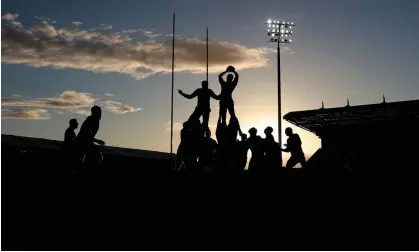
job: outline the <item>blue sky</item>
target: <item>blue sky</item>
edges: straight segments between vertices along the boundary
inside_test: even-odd
[[[167,129],[170,116],[171,55],[170,46],[173,12],[176,12],[176,33],[184,39],[176,58],[175,88],[190,94],[205,77],[205,53],[202,41],[207,25],[210,33],[210,87],[217,93],[221,92],[216,75],[230,63],[238,67],[240,82],[234,94],[238,117],[245,131],[255,125],[260,131],[270,124],[277,133],[276,90],[276,58],[275,45],[267,43],[265,20],[269,18],[285,19],[296,23],[292,44],[288,44],[282,53],[282,112],[319,108],[323,100],[326,107],[345,106],[347,96],[352,105],[380,102],[384,93],[388,101],[419,99],[419,51],[416,46],[419,39],[419,2],[415,0],[394,1],[380,0],[344,1],[336,0],[278,1],[157,1],[99,1],[32,1],[2,0],[2,28],[7,24],[15,30],[30,30],[42,39],[51,39],[47,32],[52,32],[53,40],[70,32],[84,31],[83,36],[100,33],[98,39],[106,39],[106,49],[96,55],[81,46],[73,47],[70,40],[54,49],[47,43],[46,49],[36,52],[38,56],[29,55],[33,47],[23,40],[18,44],[7,41],[9,34],[2,34],[1,94],[2,100],[2,133],[57,139],[62,139],[69,120],[74,117],[82,122],[86,116],[85,111],[90,103],[100,104],[106,108],[98,136],[110,145],[161,151],[170,151],[170,133]],[[175,122],[182,123],[193,110],[196,102],[184,99],[175,92]],[[296,129],[303,139],[305,152],[312,153],[321,145],[319,139],[311,133]],[[27,119],[5,118],[5,109],[32,109],[29,113],[42,113]],[[218,102],[212,101],[210,124],[216,124]],[[148,68],[146,77],[142,76],[144,69],[133,70],[138,61]],[[110,42],[111,35],[129,36],[117,38],[125,41]],[[82,108],[70,109],[64,102],[72,102],[70,106],[83,104]],[[62,102],[53,108],[44,101]],[[178,132],[175,132],[175,151],[179,141]],[[127,48],[139,54],[126,56]],[[51,64],[41,67],[42,59],[46,59]],[[36,109],[33,101],[44,102]],[[43,22],[35,17],[51,18]],[[91,38],[77,37],[90,42]],[[8,117],[22,117],[20,113]],[[107,49],[113,49],[112,53],[107,54]],[[2,48],[8,43],[11,48]],[[83,23],[74,26],[75,21]],[[54,69],[62,65],[64,69]],[[22,106],[22,101],[29,105]]]

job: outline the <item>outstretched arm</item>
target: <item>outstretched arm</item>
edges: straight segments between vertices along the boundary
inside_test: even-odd
[[[211,89],[210,94],[210,95],[213,99],[217,100],[221,100],[220,99],[219,95],[216,95]]]
[[[221,85],[225,84],[225,82],[223,78],[223,76],[226,72],[227,74],[227,70],[219,74],[219,80],[220,84],[223,84]]]
[[[197,94],[196,90],[191,94],[190,95],[188,94],[183,93],[183,92],[182,90],[178,90],[178,93],[184,97],[188,99],[191,99],[197,96]]]
[[[105,142],[99,139],[95,138],[96,135],[99,129],[99,124],[97,123],[96,125],[96,123],[92,125],[91,133],[93,138],[93,142],[94,142],[101,145],[105,145]]]
[[[101,145],[105,145],[105,142],[99,139],[94,138],[93,141],[94,142],[95,142]]]

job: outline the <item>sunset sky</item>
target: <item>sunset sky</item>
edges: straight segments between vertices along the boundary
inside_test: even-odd
[[[296,22],[293,34],[293,43],[284,45],[282,53],[282,113],[320,108],[323,100],[326,108],[346,105],[346,98],[353,105],[381,102],[383,93],[388,101],[419,99],[419,0],[388,0],[324,0],[256,1],[234,0],[190,1],[132,0],[110,1],[5,0],[1,2],[2,26],[1,63],[2,133],[62,140],[70,118],[77,118],[81,125],[93,104],[100,105],[104,111],[98,136],[109,145],[168,152],[170,148],[170,115],[172,14],[176,11],[176,35],[175,90],[180,89],[191,94],[205,78],[205,26],[209,27],[210,41],[209,50],[210,72],[209,79],[210,87],[217,94],[221,90],[216,76],[229,65],[234,65],[241,77],[233,96],[237,107],[236,112],[244,132],[254,125],[262,136],[265,126],[272,126],[277,136],[277,81],[275,44],[269,43],[264,22],[269,18]],[[186,120],[196,105],[196,100],[186,100],[175,92],[175,136],[174,140],[175,152],[179,143],[179,131],[181,123]],[[301,129],[293,127],[303,140],[303,149],[307,154],[314,153],[320,146],[320,140],[314,135]],[[212,110],[209,124],[215,125],[218,115],[218,102],[211,101]],[[290,125],[284,122],[283,129]]]

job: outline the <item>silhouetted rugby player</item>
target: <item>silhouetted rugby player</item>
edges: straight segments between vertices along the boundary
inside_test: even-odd
[[[236,172],[243,172],[247,163],[247,155],[249,147],[248,148],[248,143],[246,142],[247,138],[247,134],[241,134],[241,141],[237,141],[234,150],[233,169]]]
[[[257,129],[253,127],[248,131],[250,135],[250,136],[247,140],[247,145],[250,149],[252,154],[252,156],[249,163],[249,168],[248,166],[249,171],[258,171],[263,170],[263,163],[264,153],[263,148],[262,141],[261,137],[257,135]]]
[[[226,120],[226,116],[227,110],[228,110],[231,117],[236,117],[234,109],[234,102],[232,96],[232,94],[238,83],[239,76],[234,67],[233,66],[229,66],[226,70],[219,75],[219,82],[221,86],[221,92],[219,96],[220,98],[220,107],[219,114],[223,122],[227,121]],[[224,81],[223,76],[223,75],[227,73],[227,72],[231,72],[235,73],[233,78],[233,74],[228,74],[227,77],[227,81]]]
[[[96,138],[95,137],[99,129],[101,117],[102,115],[102,111],[100,107],[95,105],[91,109],[91,115],[86,118],[81,127],[78,136],[77,135],[82,150],[86,157],[91,161],[91,157],[95,162],[101,162],[101,155],[99,151],[94,143],[97,143],[104,146],[105,142]]]
[[[73,118],[69,122],[69,127],[66,129],[64,139],[64,147],[65,149],[69,148],[73,148],[77,142],[77,137],[74,130],[78,128],[78,124],[77,120]]]
[[[182,90],[178,90],[179,94],[188,99],[192,99],[198,96],[198,100],[197,105],[194,111],[190,117],[189,120],[194,119],[192,118],[198,119],[198,121],[201,116],[203,117],[203,128],[204,126],[207,133],[209,131],[208,126],[210,111],[211,111],[210,106],[210,100],[211,96],[214,99],[219,100],[219,98],[212,90],[208,88],[208,82],[206,81],[202,81],[202,88],[199,88],[195,90],[192,94],[185,94]]]
[[[264,169],[272,171],[273,170],[274,170],[277,165],[281,165],[280,162],[279,156],[280,152],[280,148],[278,143],[277,142],[276,143],[272,134],[273,132],[273,128],[269,126],[268,126],[264,131],[266,137],[261,141],[263,141],[264,155]]]
[[[62,149],[64,156],[65,161],[64,165],[68,168],[67,172],[72,171],[73,173],[77,172],[77,168],[79,164],[78,161],[79,161],[78,140],[74,130],[78,128],[78,123],[76,119],[72,118],[69,122],[69,126],[66,130],[64,136],[64,142],[62,148]]]
[[[212,171],[214,167],[215,161],[215,159],[217,155],[217,142],[213,139],[211,137],[211,131],[208,131],[208,133],[203,140],[202,147],[200,148],[199,163],[200,168],[204,171]]]
[[[291,152],[291,156],[289,160],[287,161],[286,168],[292,168],[298,163],[302,164],[302,168],[306,168],[307,166],[306,161],[301,145],[302,143],[300,138],[298,134],[294,134],[292,130],[293,129],[289,127],[285,129],[285,132],[288,137],[286,147],[286,149],[282,149],[282,151],[287,152]]]

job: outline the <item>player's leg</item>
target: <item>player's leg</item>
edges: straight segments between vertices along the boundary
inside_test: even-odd
[[[202,113],[201,109],[197,106],[189,118],[188,121],[192,121],[192,119],[196,119],[200,120],[199,119],[202,114]]]
[[[223,103],[220,102],[219,115],[221,119],[222,124],[223,123],[227,123],[226,122],[227,106]]]
[[[230,115],[230,117],[236,117],[235,113],[234,104],[235,103],[230,102],[232,103],[229,103],[227,108]]]
[[[288,161],[287,160],[286,168],[289,169],[293,168],[298,162],[299,160],[293,156],[292,155]]]
[[[209,109],[204,111],[203,112],[203,123],[202,123],[206,136],[209,132],[209,120],[210,112],[211,110]]]

